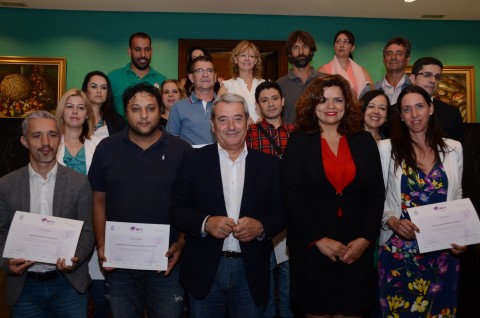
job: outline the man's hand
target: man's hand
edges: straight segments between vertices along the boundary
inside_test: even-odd
[[[261,233],[263,226],[261,222],[255,219],[248,217],[243,217],[237,220],[238,225],[233,228],[233,236],[237,239],[242,242],[248,242],[258,237]]]
[[[210,235],[218,239],[224,239],[232,233],[233,229],[236,225],[234,220],[225,216],[210,216],[205,223],[204,228],[205,232]]]
[[[185,243],[185,241],[184,234],[180,234],[180,236],[178,240],[174,243],[172,245],[168,251],[167,251],[165,256],[168,257],[168,261],[167,270],[164,272],[164,276],[168,276],[170,273],[174,268],[180,259]]]
[[[348,247],[343,244],[342,243],[327,237],[325,237],[314,243],[315,244],[322,254],[323,254],[328,257],[334,262],[336,262],[338,256],[339,259],[343,257],[348,250]]]
[[[455,244],[456,243],[451,243],[452,248],[449,251],[454,255],[458,255],[466,251],[467,250],[467,246],[463,246]]]
[[[8,265],[11,272],[16,275],[22,275],[25,271],[26,270],[36,262],[34,261],[30,261],[23,259],[15,259],[11,258],[8,262]]]
[[[104,268],[103,263],[107,261],[107,260],[104,254],[104,246],[100,247],[97,246],[97,254],[100,265],[103,270],[107,272],[113,271],[116,268],[110,267],[105,267]]]
[[[65,264],[65,258],[58,258],[57,261],[56,266],[58,271],[65,272],[71,272],[74,268],[76,264],[78,261],[78,257],[75,257],[75,256],[71,258],[72,265],[70,266]]]

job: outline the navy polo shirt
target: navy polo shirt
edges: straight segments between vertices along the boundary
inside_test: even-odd
[[[162,137],[145,151],[128,138],[128,126],[122,132],[103,139],[97,147],[93,157],[91,166],[88,174],[91,185],[93,191],[106,193],[106,220],[119,222],[165,224],[170,224],[169,215],[169,209],[171,201],[171,192],[184,152],[192,147],[189,144],[179,138],[169,134],[161,127]],[[170,245],[176,241],[178,234],[177,229],[171,228],[170,239]]]

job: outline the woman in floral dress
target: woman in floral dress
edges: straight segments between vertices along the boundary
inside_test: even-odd
[[[394,112],[391,140],[380,141],[379,146],[386,189],[386,199],[380,238],[379,272],[380,304],[381,317],[395,318],[412,317],[455,317],[457,310],[457,297],[459,270],[458,254],[467,248],[453,243],[451,249],[420,254],[415,235],[419,230],[409,218],[406,208],[459,199],[463,196],[461,187],[463,166],[462,146],[459,142],[443,138],[434,111],[433,105],[427,92],[420,87],[412,86],[401,92],[397,104],[398,112]]]

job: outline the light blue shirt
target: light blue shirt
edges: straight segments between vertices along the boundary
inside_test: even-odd
[[[167,132],[179,137],[192,145],[199,145],[212,144],[215,140],[212,132],[210,123],[212,106],[215,98],[207,103],[205,109],[202,103],[203,101],[196,96],[194,92],[188,97],[180,100],[172,106],[166,128]]]

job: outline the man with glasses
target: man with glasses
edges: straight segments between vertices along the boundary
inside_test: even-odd
[[[431,97],[434,106],[435,112],[444,133],[446,137],[462,142],[463,136],[463,121],[459,109],[433,97],[437,89],[442,76],[443,64],[438,59],[431,57],[424,57],[418,59],[414,64],[412,68],[412,72],[410,76],[410,80],[412,84],[421,87],[426,90]]]
[[[194,90],[190,96],[180,100],[174,104],[170,112],[169,119],[166,128],[168,132],[182,139],[195,146],[201,146],[207,144],[212,144],[214,141],[214,137],[211,131],[210,121],[212,105],[215,98],[214,87],[217,77],[211,57],[205,56],[199,56],[193,60],[188,75],[194,86]]]
[[[406,39],[402,37],[395,37],[388,41],[383,50],[383,60],[386,71],[386,76],[375,84],[375,89],[383,91],[389,98],[391,106],[392,105],[396,104],[398,96],[402,90],[410,85],[410,79],[405,74],[405,68],[409,61],[410,60],[411,46],[410,42]]]

